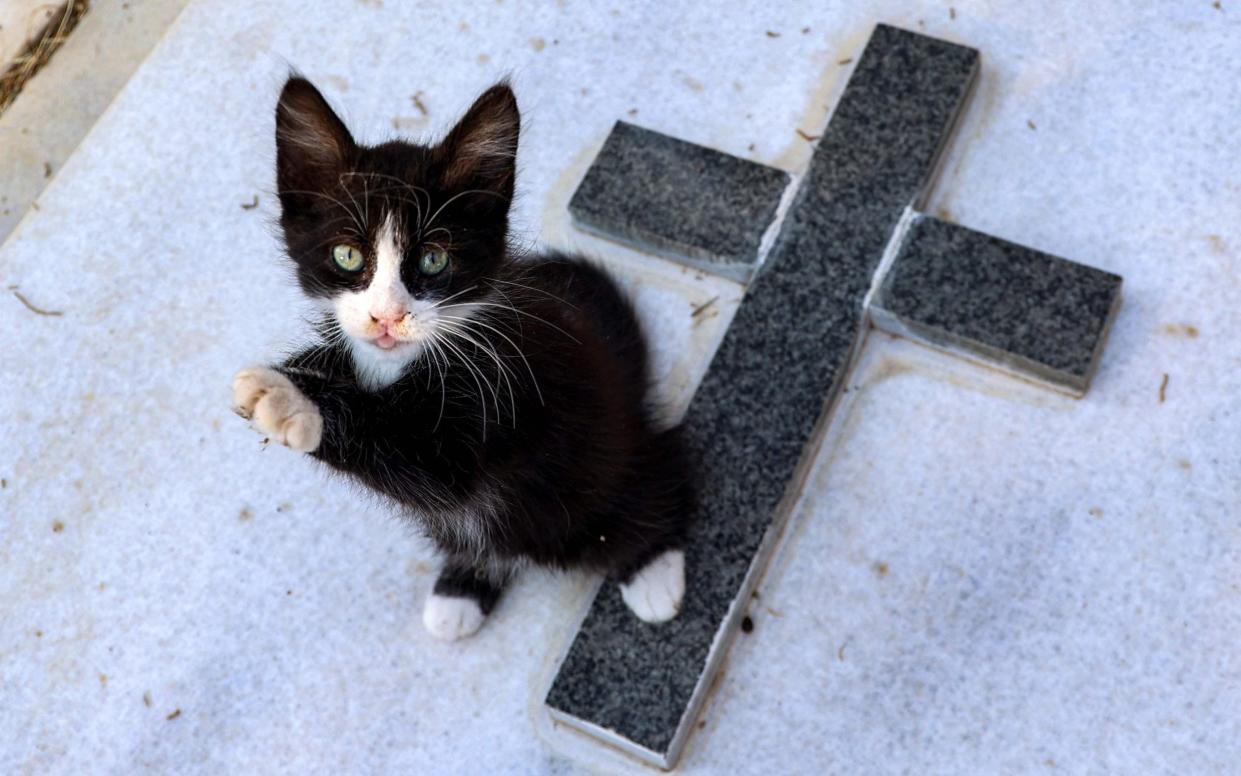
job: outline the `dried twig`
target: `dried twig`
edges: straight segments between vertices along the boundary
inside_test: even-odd
[[[719,298],[718,294],[700,305],[694,307],[691,313],[691,319],[699,317],[701,314],[714,305]]]
[[[43,309],[35,305],[31,302],[19,291],[15,289],[10,289],[14,296],[26,306],[31,311],[39,315],[53,317],[58,317],[64,314],[60,311]]]

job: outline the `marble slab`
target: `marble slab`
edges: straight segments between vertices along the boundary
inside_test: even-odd
[[[1078,396],[1084,394],[1096,369],[1107,333],[1119,307],[1122,279],[1117,275],[1080,264],[921,214],[911,222],[870,311],[876,325],[893,333],[909,335],[1046,383]]]
[[[568,205],[577,227],[686,264],[743,282],[749,279],[757,264],[762,237],[774,220],[779,202],[791,178],[783,171],[621,121],[617,122]]]
[[[684,422],[698,477],[695,523],[686,553],[688,589],[680,616],[657,627],[640,622],[625,607],[615,586],[604,585],[565,659],[546,699],[554,717],[660,766],[673,766],[796,496],[864,330],[864,299],[898,222],[925,189],[978,72],[978,51],[885,25],[876,26],[814,156],[770,256],[749,289],[688,410]]]
[[[290,65],[307,72],[368,141],[441,132],[490,82],[512,73],[523,110],[518,241],[578,250],[626,269],[668,385],[693,391],[741,292],[730,283],[570,229],[567,202],[617,117],[781,169],[802,171],[818,136],[878,18],[981,49],[986,66],[924,212],[1124,275],[1124,300],[1087,398],[1076,400],[900,337],[872,331],[846,385],[805,488],[745,616],[755,627],[734,640],[677,764],[678,774],[863,773],[1232,773],[1241,759],[1241,533],[1237,522],[1241,377],[1241,225],[1237,208],[1241,158],[1232,146],[1241,82],[1219,70],[1236,52],[1239,18],[1234,2],[1153,5],[1135,0],[1063,5],[958,0],[951,8],[899,0],[847,4],[786,0],[765,4],[410,3],[195,0],[71,156],[0,251],[0,616],[0,773],[456,773],[650,776],[650,768],[548,719],[542,700],[594,587],[576,575],[524,573],[474,639],[444,646],[426,635],[417,613],[434,580],[435,556],[382,508],[285,449],[266,448],[228,409],[228,380],[238,365],[277,354],[297,337],[296,294],[272,235],[271,107]],[[59,317],[38,316],[6,289],[12,287]]]

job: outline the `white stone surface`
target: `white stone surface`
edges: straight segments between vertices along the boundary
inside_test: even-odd
[[[38,317],[6,293],[0,301],[0,622],[0,772],[291,772],[548,773],[588,768],[642,770],[581,746],[570,761],[537,736],[539,700],[592,587],[587,578],[526,573],[475,637],[446,646],[423,632],[418,614],[433,577],[432,553],[380,507],[286,449],[264,449],[228,408],[231,373],[296,337],[295,294],[272,235],[271,104],[289,64],[321,83],[366,139],[441,128],[496,76],[511,72],[525,113],[518,220],[530,241],[589,248],[635,277],[670,396],[684,401],[735,304],[737,290],[570,232],[563,206],[611,123],[637,108],[636,122],[795,171],[809,150],[793,129],[818,130],[874,20],[887,21],[980,47],[985,70],[930,206],[972,227],[1124,274],[1127,297],[1090,395],[1078,402],[883,335],[872,336],[795,520],[753,607],[754,633],[741,637],[681,767],[687,773],[1229,772],[1241,759],[1241,449],[1238,444],[1241,155],[1233,142],[1241,85],[1226,72],[1241,48],[1241,9],[1195,4],[1096,3],[1090,8],[973,1],[933,10],[900,0],[841,6],[808,2],[772,7],[497,3],[481,5],[247,3],[195,0],[0,251],[0,281],[63,317]],[[694,325],[688,310],[719,293],[718,316]]]
[[[18,98],[0,116],[0,239],[2,243],[118,93],[121,88],[159,40],[188,0],[95,0],[69,36],[51,58],[23,88]],[[0,0],[0,15],[11,13],[24,4],[34,5],[46,12],[56,3]],[[0,32],[0,43],[9,39],[2,37],[10,27],[6,24]]]

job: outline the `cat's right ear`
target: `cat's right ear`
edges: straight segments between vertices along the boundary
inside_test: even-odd
[[[307,80],[299,76],[291,76],[281,92],[276,111],[277,177],[281,198],[303,192],[321,193],[337,187],[340,175],[350,167],[358,149],[348,130],[318,90]]]

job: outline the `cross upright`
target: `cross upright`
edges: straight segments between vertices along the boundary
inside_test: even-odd
[[[885,25],[876,26],[780,223],[772,227],[789,179],[783,172],[618,122],[569,206],[580,227],[745,282],[748,290],[686,413],[684,423],[697,477],[698,506],[687,555],[688,588],[680,615],[670,623],[652,627],[630,616],[612,586],[600,590],[545,699],[551,717],[660,767],[673,767],[790,511],[866,333],[871,324],[1014,372],[1077,396],[1085,393],[1120,298],[1121,278],[918,213],[933,180],[940,158],[979,72],[978,51]],[[771,250],[759,264],[762,235],[770,228],[779,228]]]

